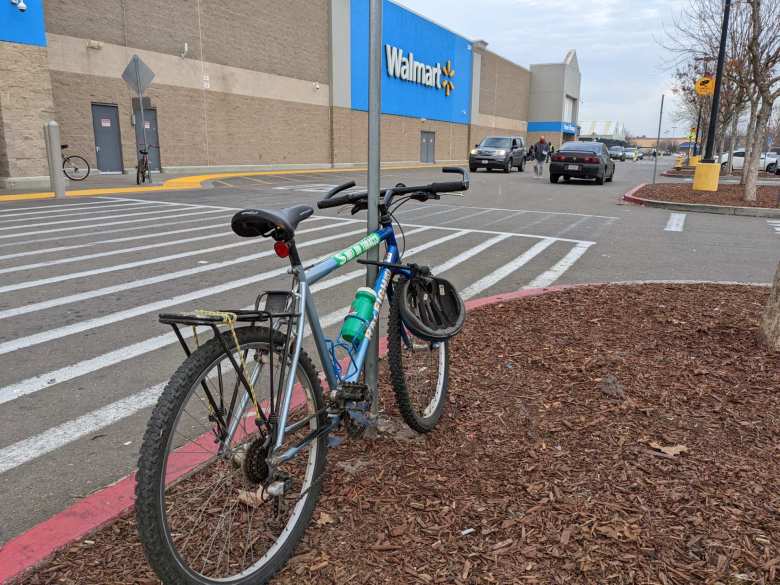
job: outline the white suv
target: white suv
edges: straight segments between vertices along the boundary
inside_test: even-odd
[[[778,167],[778,161],[780,155],[772,152],[761,154],[759,169],[772,173],[775,172]],[[738,149],[733,152],[733,169],[740,170],[743,168],[745,159],[745,149]],[[728,153],[721,153],[719,160],[723,169],[725,169],[728,163]]]

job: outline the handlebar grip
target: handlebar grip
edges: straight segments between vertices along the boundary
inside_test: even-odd
[[[431,185],[429,191],[435,193],[439,193],[459,191],[463,191],[468,189],[468,186],[462,181],[455,182],[445,182],[435,183]]]
[[[349,203],[349,195],[345,195],[340,197],[328,199],[324,199],[317,202],[317,208],[322,209],[336,207]]]
[[[353,187],[356,185],[355,181],[353,180],[333,188],[326,194],[325,199],[330,199],[339,192]]]

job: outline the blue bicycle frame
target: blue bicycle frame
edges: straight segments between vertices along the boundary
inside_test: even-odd
[[[396,272],[411,278],[411,273],[405,270],[380,266],[373,286],[376,296],[372,317],[360,342],[356,345],[334,342],[325,337],[317,310],[310,292],[312,286],[323,278],[382,243],[386,242],[386,252],[383,260],[387,263],[398,263],[400,257],[393,226],[386,225],[328,259],[308,268],[294,264],[292,270],[297,285],[295,314],[299,315],[297,324],[295,345],[291,358],[291,364],[297,364],[300,357],[306,320],[310,325],[311,331],[330,391],[335,390],[341,383],[357,381],[364,365],[370,341],[375,331],[391,278]],[[295,381],[294,368],[290,368],[286,378],[279,413],[279,428],[274,447],[279,450],[283,443]],[[343,372],[334,350],[337,346],[348,352],[348,364]],[[278,456],[279,461],[289,460],[304,446],[299,445]],[[334,429],[338,425],[340,418],[334,418],[324,432]]]

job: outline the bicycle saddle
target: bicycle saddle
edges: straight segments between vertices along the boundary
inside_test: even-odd
[[[139,154],[144,155],[148,155],[148,150],[142,149],[140,149],[139,152]]]
[[[312,207],[304,205],[299,205],[279,210],[263,209],[249,209],[240,211],[233,216],[231,223],[232,230],[241,237],[272,237],[278,241],[287,241],[293,238],[295,230],[300,222],[312,215],[314,211]]]
[[[61,149],[66,149],[70,146],[67,144],[62,144],[61,147]]]

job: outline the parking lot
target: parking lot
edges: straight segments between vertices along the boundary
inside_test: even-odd
[[[149,409],[182,356],[174,335],[156,321],[157,312],[193,308],[242,308],[252,304],[259,290],[282,288],[288,283],[287,264],[275,256],[268,241],[237,238],[228,227],[233,212],[246,207],[280,207],[300,203],[313,204],[332,186],[351,179],[364,186],[365,175],[348,171],[242,177],[220,180],[196,191],[4,204],[0,210],[0,434],[1,543],[86,494],[132,472]],[[776,225],[761,219],[690,214],[672,221],[669,212],[622,205],[618,197],[632,186],[651,177],[652,161],[618,163],[614,184],[602,186],[580,183],[554,185],[532,178],[532,173],[479,173],[472,176],[472,188],[461,197],[447,196],[440,201],[403,206],[397,214],[404,227],[406,259],[426,264],[453,281],[467,298],[555,284],[628,280],[687,279],[769,282],[780,244]],[[366,231],[363,219],[344,210],[319,212],[301,224],[297,240],[304,259],[315,260],[354,242]],[[314,287],[318,309],[331,333],[342,318],[365,271],[353,264]],[[420,184],[447,178],[431,169],[383,172],[383,184]]]

